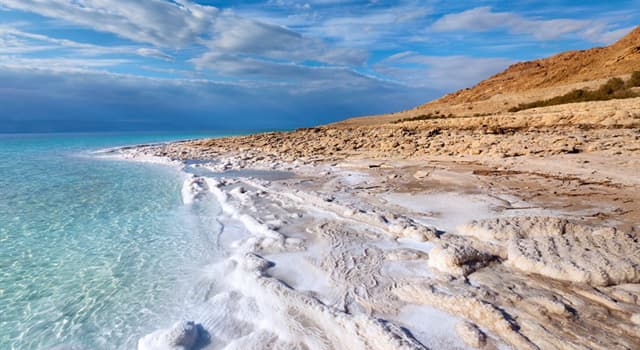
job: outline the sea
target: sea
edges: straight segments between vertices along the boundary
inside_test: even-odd
[[[228,135],[220,133],[177,134],[135,134],[38,134],[0,135],[0,349],[135,349],[139,338],[184,316],[195,303],[192,296],[205,267],[219,259],[215,241],[221,229],[216,217],[220,214],[220,206],[213,200],[186,206],[180,194],[186,174],[169,165],[135,162],[99,156],[96,151],[109,147]]]

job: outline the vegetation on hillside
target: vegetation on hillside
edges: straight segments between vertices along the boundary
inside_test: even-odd
[[[589,90],[579,89],[573,90],[566,94],[548,99],[535,101],[530,103],[524,103],[510,109],[509,112],[515,112],[527,109],[579,102],[596,101],[602,101],[607,100],[640,97],[640,93],[634,90],[635,87],[640,87],[640,71],[636,71],[631,75],[630,79],[626,82],[619,78],[612,78],[595,90]]]
[[[640,71],[637,71],[633,72],[630,78],[627,82],[627,86],[630,87],[640,87]]]
[[[443,118],[453,118],[456,116],[452,114],[447,115],[443,114],[442,113],[441,115],[439,111],[434,112],[436,113],[432,113],[424,114],[412,117],[405,118],[391,122],[395,124],[406,122],[432,119]]]

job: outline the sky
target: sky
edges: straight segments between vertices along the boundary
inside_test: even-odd
[[[279,0],[257,1],[169,0],[0,0],[0,132],[149,131],[170,130],[199,131],[286,129],[316,125],[355,116],[394,112],[410,108],[461,88],[469,87],[519,61],[543,57],[563,51],[611,44],[640,23],[640,0],[608,1],[357,1],[319,0],[301,1]]]

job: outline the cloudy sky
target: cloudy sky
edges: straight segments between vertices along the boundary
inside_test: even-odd
[[[0,132],[44,132],[49,131],[279,129],[313,125],[358,115],[390,112],[415,106],[445,93],[474,84],[518,61],[542,57],[569,49],[581,49],[610,44],[640,23],[640,0],[622,1],[361,1],[316,0],[306,1],[275,0],[263,1],[162,0],[0,0]]]

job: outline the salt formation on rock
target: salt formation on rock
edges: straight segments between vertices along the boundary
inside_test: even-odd
[[[456,327],[457,333],[461,336],[465,343],[474,348],[482,348],[486,346],[487,342],[487,335],[474,324],[470,322],[465,321],[459,323]]]
[[[517,324],[512,321],[498,308],[490,303],[485,302],[469,296],[454,295],[437,289],[437,287],[431,284],[422,284],[420,285],[406,285],[398,288],[393,292],[401,299],[410,303],[433,305],[443,309],[454,314],[461,315],[468,320],[480,324],[495,333],[503,337],[518,349],[538,349],[538,347],[532,343],[518,331]],[[474,343],[476,335],[472,335],[472,339],[467,340]],[[463,328],[465,335],[469,336],[468,329]]]
[[[507,264],[526,272],[536,273],[556,279],[588,284],[596,286],[603,286],[624,283],[640,283],[640,245],[637,238],[629,234],[621,233],[597,234],[598,233],[586,234],[566,233],[562,235],[518,240],[511,241],[508,248],[508,257]]]
[[[554,216],[514,216],[515,211],[494,211],[497,218],[477,221],[444,232],[431,225],[446,220],[446,211],[427,209],[418,213],[386,201],[385,192],[389,181],[408,181],[408,188],[432,181],[431,175],[417,181],[413,169],[400,176],[389,177],[391,170],[374,167],[367,179],[346,179],[334,168],[292,165],[298,175],[291,180],[277,181],[243,178],[189,178],[184,187],[190,196],[215,196],[223,210],[222,227],[241,226],[244,232],[217,238],[230,248],[222,269],[210,273],[225,277],[225,286],[203,287],[202,297],[220,311],[186,318],[197,320],[211,336],[211,344],[201,349],[343,349],[463,349],[465,344],[474,348],[559,349],[636,349],[640,343],[640,285],[636,277],[638,243],[633,231],[589,225]],[[453,319],[445,342],[432,341],[437,334],[420,335],[420,327],[429,328],[430,317],[406,319],[402,310],[426,310],[435,308],[447,312]],[[230,156],[212,168],[226,169],[255,164],[269,166],[270,157],[262,159],[256,154],[252,160]],[[513,209],[513,199],[498,198],[497,203]],[[455,172],[454,179],[462,179],[472,172]],[[462,202],[466,194],[455,193]],[[477,177],[468,182],[476,186]]]
[[[280,325],[278,337],[289,342],[287,348],[305,349],[304,348],[327,350],[341,348],[371,350],[397,349],[401,350],[424,349],[424,347],[399,327],[394,325],[363,314],[352,315],[330,307],[326,306],[315,298],[296,291],[278,280],[269,276],[267,270],[272,264],[255,254],[247,254],[240,258],[239,265],[249,273],[244,276],[252,276],[249,280],[245,279],[244,283],[251,282],[242,289],[251,289],[254,296],[260,300],[258,307],[270,314],[274,323]]]
[[[427,241],[438,237],[438,232],[436,228],[421,224],[406,216],[396,214],[381,208],[368,208],[362,202],[357,206],[353,204],[344,204],[332,197],[327,197],[320,195],[301,191],[297,191],[294,195],[288,195],[289,198],[305,204],[337,213],[349,219],[354,220],[367,225],[371,225],[387,231],[391,235],[396,238],[406,237],[419,241]]]
[[[506,264],[525,272],[534,273],[561,280],[600,286],[640,282],[640,242],[637,236],[605,227],[595,227],[571,222],[566,219],[555,217],[507,217],[471,223],[461,228],[461,233],[484,240],[505,242],[507,246],[507,257]]]
[[[215,197],[220,204],[225,214],[234,219],[242,223],[253,235],[242,242],[247,249],[258,252],[270,252],[292,250],[299,250],[303,248],[303,241],[297,238],[293,238],[287,237],[275,229],[267,223],[259,221],[253,216],[230,204],[230,200],[233,199],[245,205],[248,212],[257,210],[251,201],[250,195],[243,187],[236,187],[228,192],[221,190],[222,187],[235,185],[238,181],[228,180],[217,180],[209,178],[202,178],[206,183],[209,190]]]
[[[138,347],[139,350],[191,350],[198,338],[198,327],[193,321],[183,321],[175,324],[171,328],[164,330],[160,330],[145,336],[139,340]]]
[[[476,239],[472,237],[456,234],[452,232],[441,236],[439,240],[432,241],[437,245],[429,252],[429,259],[428,266],[442,272],[456,276],[466,276],[494,262],[506,259],[506,254],[503,246],[494,240]]]
[[[433,248],[429,254],[429,267],[435,268],[441,271],[456,275],[467,275],[477,269],[486,265],[493,257],[486,253],[469,246],[450,244],[444,243]]]
[[[209,188],[204,178],[191,175],[185,181],[181,192],[184,204],[191,204],[196,201],[207,195]]]
[[[569,223],[567,219],[559,217],[537,217],[516,216],[512,217],[500,217],[492,219],[480,220],[473,221],[459,227],[458,233],[462,235],[474,237],[484,241],[504,242],[512,239],[516,239],[548,235],[557,235],[562,234]]]
[[[387,300],[392,282],[381,275],[381,264],[384,259],[382,250],[369,247],[364,255],[358,256],[354,252],[363,249],[363,238],[350,225],[370,226],[379,231],[381,227],[390,233],[392,224],[408,230],[416,230],[418,225],[390,215],[388,220],[377,219],[380,211],[369,208],[359,214],[342,216],[349,205],[340,205],[337,200],[326,201],[323,193],[305,195],[273,189],[268,181],[253,179],[220,179],[191,176],[185,181],[183,189],[184,203],[189,204],[209,195],[216,199],[222,210],[221,225],[241,225],[245,232],[239,235],[230,243],[227,260],[210,269],[223,278],[219,286],[202,286],[214,290],[224,285],[228,291],[213,295],[205,294],[205,299],[229,310],[197,320],[211,336],[212,343],[202,348],[247,349],[358,349],[426,349],[410,333],[394,323],[372,316],[375,309]],[[306,240],[299,238],[298,227],[307,229],[310,239],[324,238],[334,246],[323,260],[312,262],[317,268],[327,273],[332,286],[338,290],[339,297],[334,300],[311,292],[302,292],[272,275],[273,269],[284,268],[268,260],[270,255],[301,253],[307,248]],[[169,329],[157,331],[140,339],[138,348],[142,350],[189,349],[195,343],[192,323],[179,323]],[[307,205],[339,217],[338,223],[295,214]],[[353,259],[361,262],[353,266]],[[394,308],[401,306],[392,302]],[[319,224],[310,224],[318,219]]]

